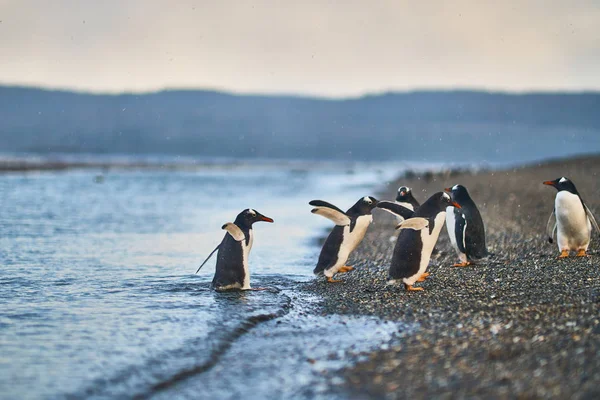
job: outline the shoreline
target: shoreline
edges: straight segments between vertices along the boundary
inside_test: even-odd
[[[323,297],[323,314],[373,315],[391,321],[419,324],[420,328],[416,334],[388,343],[388,349],[366,354],[368,359],[342,369],[343,383],[336,385],[348,393],[389,398],[445,396],[460,397],[476,396],[544,398],[592,398],[600,395],[600,278],[598,271],[600,242],[598,231],[593,233],[588,258],[571,258],[559,261],[556,244],[549,244],[545,238],[545,226],[552,209],[556,190],[542,185],[542,181],[564,176],[571,178],[591,210],[600,218],[600,184],[597,173],[600,169],[600,156],[585,156],[568,159],[552,160],[503,170],[451,171],[410,175],[387,185],[377,198],[393,199],[398,185],[412,186],[415,197],[422,203],[430,194],[458,183],[466,186],[481,212],[485,223],[489,250],[496,255],[476,265],[464,268],[452,268],[456,258],[444,227],[437,245],[439,252],[430,263],[431,278],[421,284],[423,292],[407,293],[400,287],[385,285],[394,242],[389,240],[394,233],[393,217],[382,211],[374,211],[374,223],[349,261],[357,269],[342,276],[343,284],[331,285],[319,280],[305,283],[303,289]]]

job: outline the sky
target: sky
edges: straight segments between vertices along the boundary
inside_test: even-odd
[[[301,1],[231,0],[196,1],[188,0],[0,0],[0,84],[36,86],[98,92],[141,92],[172,88],[204,88],[246,93],[278,93],[341,97],[395,90],[466,88],[509,91],[600,90],[600,0],[503,0],[406,1],[402,0],[305,0]]]

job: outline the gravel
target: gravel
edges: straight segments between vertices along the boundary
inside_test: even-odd
[[[426,289],[421,292],[405,292],[402,286],[386,286],[386,278],[393,248],[394,220],[392,216],[379,210],[375,211],[375,222],[349,261],[355,270],[340,276],[344,283],[328,284],[321,280],[306,283],[304,289],[324,297],[323,314],[375,315],[388,320],[419,324],[418,332],[410,334],[399,332],[397,338],[383,345],[379,351],[363,355],[332,378],[331,384],[354,398],[384,397],[389,398],[459,398],[470,397],[513,398],[600,398],[600,315],[599,232],[594,232],[588,258],[559,259],[556,244],[549,244],[545,237],[545,225],[552,210],[556,189],[542,185],[543,181],[565,176],[573,180],[592,211],[600,220],[600,186],[597,173],[600,169],[600,155],[581,158],[555,161],[499,171],[446,171],[441,173],[409,174],[384,188],[377,198],[393,199],[398,185],[412,186],[415,197],[422,202],[431,194],[458,183],[466,186],[480,210],[486,226],[489,250],[495,255],[472,266],[460,268],[450,267],[457,259],[444,227],[428,271],[432,273],[425,283],[416,284]]]

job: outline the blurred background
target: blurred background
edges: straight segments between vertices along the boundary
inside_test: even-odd
[[[599,5],[597,1],[481,1],[429,2],[422,4],[406,1],[311,1],[302,3],[269,1],[179,1],[175,4],[157,0],[102,1],[59,0],[52,2],[3,0],[0,4],[0,84],[0,151],[39,153],[119,153],[184,155],[217,157],[372,160],[523,161],[600,150],[600,82]]]
[[[331,222],[310,214],[309,200],[320,198],[345,209],[408,171],[513,166],[558,157],[600,152],[600,3],[596,0],[554,1],[402,1],[319,1],[0,0],[0,398],[171,398],[308,397],[330,393],[322,371],[346,364],[345,351],[368,352],[407,327],[345,316],[333,319],[311,313],[306,307],[319,301],[304,294],[297,284],[310,279],[320,250],[318,239],[330,230]],[[194,274],[201,261],[223,238],[221,226],[249,206],[276,220],[274,224],[259,224],[249,262],[254,286],[277,286],[277,291],[224,295],[209,291],[215,260]],[[288,314],[279,324],[256,328],[256,336],[239,337],[257,322]],[[335,349],[337,364],[332,364],[329,349]],[[229,350],[227,366],[220,361]]]

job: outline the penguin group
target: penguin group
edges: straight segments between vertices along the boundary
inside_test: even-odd
[[[350,255],[362,241],[373,219],[372,210],[378,209],[391,213],[397,218],[395,229],[399,231],[389,267],[388,284],[402,283],[407,291],[422,291],[423,287],[414,287],[415,283],[424,281],[430,275],[427,271],[431,256],[442,229],[445,224],[451,244],[456,252],[459,261],[453,267],[466,267],[489,256],[483,219],[475,203],[465,186],[458,184],[433,194],[421,205],[414,197],[410,188],[402,185],[398,190],[395,201],[379,201],[371,196],[362,197],[345,212],[336,206],[323,200],[313,200],[308,203],[313,207],[311,212],[326,218],[335,224],[324,243],[313,272],[330,283],[341,282],[333,276],[351,271],[355,268],[347,264]],[[220,244],[212,251],[196,272],[217,252],[217,260],[215,274],[211,287],[216,290],[262,290],[262,288],[251,289],[248,259],[253,242],[253,223],[261,221],[273,223],[272,219],[249,207],[238,214],[235,220],[221,226],[226,232]],[[579,257],[586,256],[591,238],[592,227],[600,232],[597,222],[569,178],[562,177],[542,183],[557,188],[554,207],[547,224],[548,242],[553,243],[555,234],[561,258],[569,257],[571,250]]]

